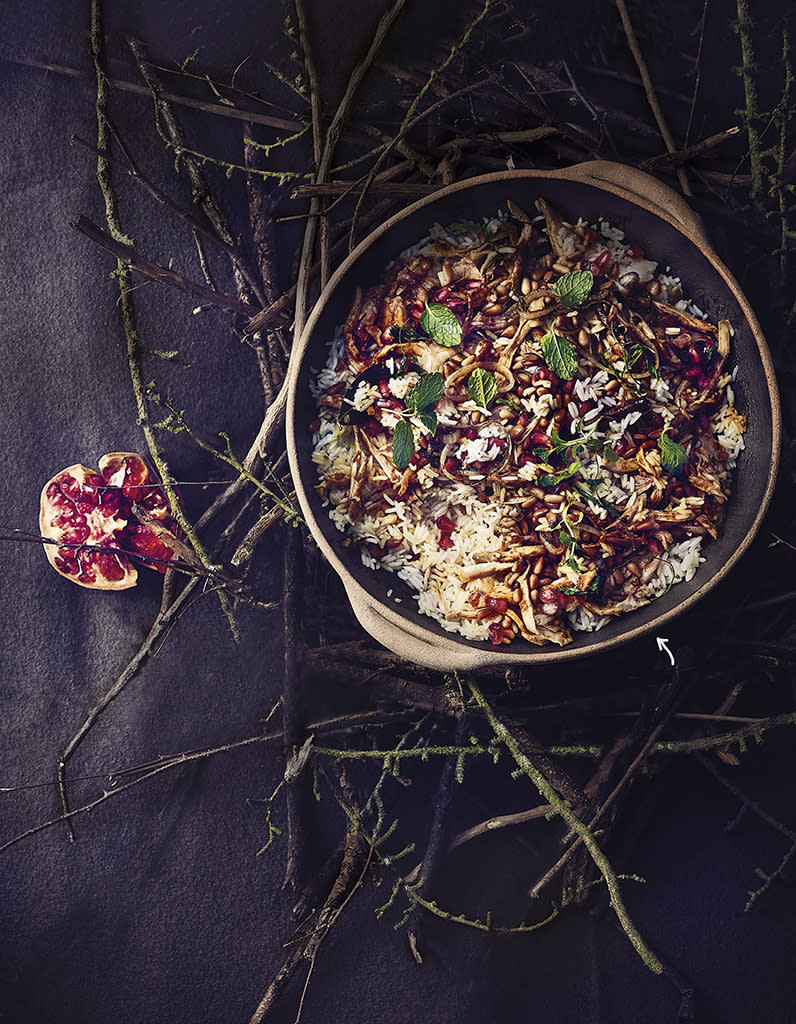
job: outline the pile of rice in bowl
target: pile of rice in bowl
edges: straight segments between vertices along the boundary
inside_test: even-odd
[[[649,603],[679,581],[691,579],[700,564],[702,539],[717,537],[730,489],[730,473],[744,444],[745,419],[736,409],[728,364],[732,327],[726,319],[714,324],[683,297],[680,284],[607,222],[567,224],[541,199],[532,218],[509,202],[510,216],[434,228],[428,238],[396,259],[378,284],[358,292],[347,320],[331,343],[329,361],[313,382],[319,416],[312,425],[318,491],[334,523],[369,568],[392,571],[415,591],[419,611],[467,638],[502,645],[521,637],[534,644],[569,644],[574,630],[597,630],[615,616]]]

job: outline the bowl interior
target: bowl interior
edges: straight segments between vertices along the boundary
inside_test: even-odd
[[[689,238],[656,214],[598,187],[559,178],[509,176],[483,180],[415,207],[393,219],[363,242],[335,274],[311,316],[301,344],[300,362],[294,370],[287,425],[291,463],[300,499],[312,533],[346,584],[354,580],[381,609],[390,609],[427,638],[492,652],[491,644],[473,642],[445,631],[429,618],[418,614],[412,591],[390,572],[364,568],[356,551],[342,546],[343,536],[332,524],[314,489],[317,479],[311,457],[312,445],[309,425],[317,415],[309,381],[326,362],[330,339],[347,317],[356,289],[377,283],[386,265],[406,248],[423,238],[434,223],[448,224],[465,219],[474,220],[505,210],[508,199],[533,216],[535,200],[541,196],[573,222],[580,217],[592,222],[604,218],[624,231],[627,239],[682,280],[684,292],[714,321],[726,317],[735,329],[730,365],[737,365],[736,403],[748,419],[745,446],[734,472],[725,525],[717,541],[703,545],[704,562],[692,581],[680,583],[652,604],[619,617],[595,633],[573,632],[573,644],[565,648],[539,648],[519,640],[511,644],[511,654],[542,660],[577,657],[610,646],[656,628],[701,597],[726,573],[748,544],[760,520],[771,487],[775,421],[775,404],[764,341],[753,333],[733,290],[713,263]]]

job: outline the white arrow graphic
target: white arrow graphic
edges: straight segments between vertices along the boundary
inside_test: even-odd
[[[668,646],[668,638],[655,637],[659,651],[665,651],[671,662],[673,668],[675,664],[675,658]]]

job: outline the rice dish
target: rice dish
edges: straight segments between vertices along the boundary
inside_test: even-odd
[[[380,282],[358,291],[346,322],[331,341],[328,363],[313,379],[318,415],[312,427],[318,491],[333,522],[369,568],[393,572],[415,592],[419,611],[468,639],[502,645],[521,638],[534,644],[569,644],[574,631],[596,631],[616,616],[641,607],[697,572],[703,543],[721,530],[734,463],[744,444],[745,418],[736,408],[728,360],[733,327],[724,319],[715,324],[683,296],[681,282],[606,221],[567,223],[541,199],[531,217],[509,202],[509,215],[440,227],[389,266]]]

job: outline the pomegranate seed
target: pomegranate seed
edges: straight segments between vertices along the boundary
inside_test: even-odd
[[[504,628],[501,621],[490,623],[489,630],[489,638],[492,644],[497,646],[503,642],[504,636]]]

